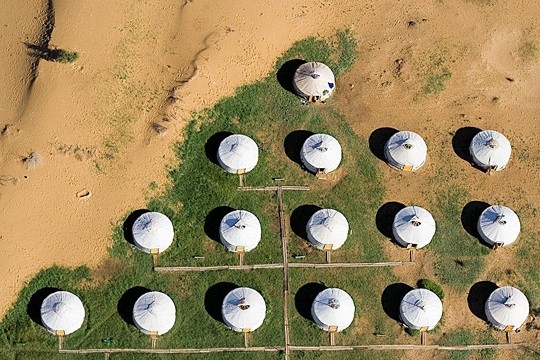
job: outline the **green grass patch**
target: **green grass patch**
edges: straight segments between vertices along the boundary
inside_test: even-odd
[[[431,95],[437,95],[446,89],[446,82],[451,78],[452,74],[447,64],[447,56],[446,51],[441,51],[438,53],[431,55],[423,67],[418,75],[424,79],[424,83],[420,93],[416,95],[416,99]]]
[[[428,279],[422,279],[418,281],[418,286],[419,288],[423,288],[431,291],[437,295],[442,302],[444,299],[444,291],[442,287],[440,285],[433,281]]]

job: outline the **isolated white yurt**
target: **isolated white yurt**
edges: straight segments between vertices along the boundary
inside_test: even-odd
[[[484,130],[475,135],[471,142],[469,149],[471,157],[476,165],[483,169],[491,168],[492,170],[499,171],[505,168],[510,159],[511,153],[511,145],[507,138],[499,132],[492,130]]]
[[[529,313],[529,303],[525,295],[519,290],[510,286],[505,286],[497,289],[492,292],[485,304],[485,311],[488,322],[498,329],[509,331],[517,331],[524,324],[528,317]]]
[[[400,317],[403,323],[409,328],[419,330],[426,331],[434,329],[441,318],[443,310],[442,303],[438,296],[430,290],[424,289],[414,289],[410,291],[405,295],[400,304]]]
[[[309,220],[306,226],[307,235],[308,239],[313,246],[321,250],[334,250],[338,249],[343,245],[347,238],[349,230],[349,225],[347,220],[344,215],[337,211],[332,209],[321,209],[314,213]]]
[[[323,101],[330,97],[335,89],[335,78],[331,69],[325,64],[318,62],[307,62],[298,67],[293,78],[293,83],[296,91],[301,97],[318,96]]]
[[[350,326],[354,318],[355,311],[355,307],[352,297],[346,292],[338,288],[329,288],[320,292],[313,301],[311,309],[311,314],[316,325],[320,328],[326,331],[336,332],[340,332]]]
[[[264,300],[260,293],[250,288],[240,287],[229,292],[224,299],[222,306],[222,315],[224,323],[233,330],[239,332],[251,332],[257,329],[263,324],[266,314],[266,305]]]
[[[144,294],[138,298],[133,307],[133,320],[136,327],[145,334],[152,335],[162,335],[169,331],[174,325],[176,317],[176,308],[171,298],[164,293],[153,291]]]
[[[135,221],[132,228],[133,239],[138,248],[147,253],[160,253],[166,250],[172,243],[174,236],[174,230],[171,220],[166,216],[158,212],[148,212],[139,216]]]
[[[220,224],[219,235],[220,233],[220,240],[227,249],[232,252],[237,252],[239,251],[248,252],[252,250],[257,246],[261,239],[261,225],[257,217],[250,212],[243,210],[236,210],[225,215]]]
[[[435,233],[436,229],[435,221],[431,214],[425,209],[418,206],[408,206],[399,211],[395,216],[392,228],[395,240],[404,247],[410,247],[421,248],[430,243]]]
[[[234,174],[241,174],[249,172],[256,166],[258,161],[259,151],[257,144],[250,138],[244,135],[239,134],[235,134],[227,137],[220,143],[217,154],[217,159],[220,166],[228,172]]]
[[[47,296],[44,300],[41,306],[41,321],[46,330],[56,335],[67,335],[72,333],[80,328],[84,322],[85,314],[84,306],[79,298],[75,295],[66,291],[57,291]]]
[[[302,162],[307,169],[313,173],[323,172],[324,173],[328,173],[338,168],[342,158],[342,151],[341,146],[335,138],[326,134],[313,134],[303,144],[300,155]]]
[[[516,213],[509,208],[501,205],[493,205],[484,210],[480,216],[477,226],[477,229],[482,239],[489,245],[506,246],[514,242],[517,238],[520,232],[520,221]]]
[[[414,132],[408,131],[400,131],[390,137],[385,146],[384,150],[387,161],[390,166],[398,170],[409,171],[415,171],[424,165],[427,157],[427,146],[422,137]]]

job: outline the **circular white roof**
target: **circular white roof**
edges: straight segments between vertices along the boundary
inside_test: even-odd
[[[318,327],[326,331],[331,330],[330,327],[336,327],[335,331],[340,332],[350,326],[354,318],[355,311],[355,307],[352,297],[346,292],[337,288],[329,288],[320,292],[316,297],[312,304],[311,313],[314,320]]]
[[[229,173],[248,172],[252,170],[256,165],[258,161],[258,146],[252,139],[244,135],[239,134],[235,134],[227,137],[220,143],[217,154],[219,164]]]
[[[505,168],[509,161],[511,154],[511,145],[507,138],[499,132],[492,130],[484,130],[475,135],[470,144],[469,150],[474,162],[479,166],[483,168],[486,168],[490,166],[494,166],[496,170],[501,170]]]
[[[151,250],[156,249],[160,253],[167,249],[172,243],[174,236],[174,230],[171,220],[166,216],[158,212],[147,212],[138,217],[134,223],[132,229],[133,238],[136,245],[142,250],[146,252],[151,252]]]
[[[520,221],[516,213],[509,208],[501,205],[493,205],[484,210],[480,216],[477,226],[477,229],[482,239],[490,245],[501,244],[504,246],[511,244],[516,240],[520,232]]]
[[[293,83],[296,89],[301,95],[310,96],[320,96],[322,100],[328,98],[335,89],[335,78],[331,69],[325,64],[317,62],[309,62],[301,65],[296,71],[293,79]]]
[[[304,143],[301,150],[301,158],[304,165],[311,171],[315,173],[320,169],[324,169],[324,172],[330,172],[336,169],[340,164],[342,157],[342,151],[341,146],[335,138],[326,134],[313,134]]]
[[[169,331],[174,325],[176,317],[176,309],[174,303],[170,297],[163,293],[152,291],[144,294],[138,298],[134,305],[133,312],[133,320],[137,328],[142,332],[146,334],[157,332],[157,335],[162,335]]]
[[[309,220],[307,224],[306,229],[309,241],[315,246],[320,249],[324,249],[324,245],[332,245],[331,251],[339,248],[343,245],[347,238],[349,230],[349,225],[347,220],[344,215],[337,211],[332,209],[321,209],[314,213]]]
[[[257,217],[250,212],[243,210],[236,210],[225,215],[220,224],[220,238],[223,244],[231,251],[236,251],[237,247],[242,246],[246,252],[255,248],[261,240],[261,226]]]
[[[416,206],[408,206],[399,211],[394,218],[393,227],[393,234],[395,238],[401,245],[406,246],[410,244],[416,245],[416,248],[422,248],[431,242],[436,230],[435,220],[429,212],[423,208]]]
[[[400,316],[404,324],[410,328],[419,330],[423,328],[427,328],[427,330],[433,330],[441,318],[443,310],[442,303],[438,296],[429,290],[425,289],[413,289],[405,295],[400,304]]]
[[[225,324],[232,329],[238,332],[253,331],[260,327],[264,321],[266,313],[266,305],[264,300],[260,293],[250,288],[240,287],[229,292],[224,299],[222,306],[222,314]]]
[[[485,311],[488,321],[497,328],[503,330],[508,326],[512,326],[514,331],[515,330],[524,324],[529,314],[529,302],[523,293],[519,290],[510,286],[505,286],[497,289],[492,292],[485,304]]]
[[[75,295],[66,291],[57,291],[47,296],[44,300],[41,306],[41,318],[43,326],[50,332],[55,333],[58,331],[63,331],[65,335],[72,333],[81,327],[84,321],[85,315],[84,307],[80,299]]]
[[[414,132],[408,131],[400,131],[390,137],[390,138],[385,145],[385,156],[390,166],[400,170],[410,166],[410,170],[416,170],[423,166],[427,157],[427,146],[422,137]]]

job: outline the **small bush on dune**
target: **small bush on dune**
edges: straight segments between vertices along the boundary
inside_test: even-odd
[[[50,51],[50,57],[51,61],[53,61],[63,63],[71,63],[75,61],[79,58],[79,54],[77,52],[68,50],[60,49],[54,49]]]

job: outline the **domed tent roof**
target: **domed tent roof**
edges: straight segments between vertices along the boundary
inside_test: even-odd
[[[217,159],[220,166],[228,172],[234,174],[246,173],[252,170],[257,165],[258,159],[258,146],[252,139],[244,135],[239,134],[235,134],[227,137],[220,143],[217,154]]]
[[[340,332],[350,326],[354,318],[355,310],[355,305],[350,295],[346,292],[337,288],[329,288],[320,292],[313,301],[311,309],[311,313],[314,321],[318,327],[326,331],[333,331]]]
[[[325,134],[313,134],[304,143],[302,147],[300,156],[303,164],[305,165],[308,170],[314,173],[321,171],[328,173],[335,170],[340,164],[342,157],[342,150],[338,141],[332,136]]]
[[[344,243],[346,241],[349,230],[349,225],[344,215],[337,211],[332,209],[321,209],[314,213],[309,220],[306,226],[307,235],[310,242],[318,249],[324,250],[325,246],[331,250],[335,250],[341,247]]]
[[[394,218],[393,227],[393,233],[394,237],[399,244],[406,247],[410,244],[420,249],[430,243],[435,233],[436,229],[435,221],[430,213],[423,208],[416,206],[408,206],[399,211]]]
[[[153,291],[144,294],[138,298],[133,307],[133,320],[136,327],[145,334],[150,334],[157,333],[157,335],[162,335],[169,331],[174,325],[176,317],[176,308],[171,298],[164,293]]]
[[[510,160],[511,150],[511,145],[507,138],[499,132],[492,130],[484,130],[475,135],[471,142],[469,149],[472,158],[475,164],[484,169],[491,167],[497,171],[504,169]]]
[[[417,170],[424,165],[427,157],[427,146],[421,136],[411,131],[400,131],[390,137],[390,138],[385,145],[385,156],[390,166],[398,170],[414,171]]]
[[[261,226],[259,221],[255,215],[245,210],[236,210],[225,215],[220,224],[219,232],[221,241],[228,250],[233,252],[238,251],[243,247],[243,251],[247,252],[252,250],[259,244],[261,237]]]
[[[405,295],[400,304],[400,317],[404,324],[410,328],[418,330],[426,329],[427,330],[433,330],[441,318],[443,310],[441,301],[437,295],[429,290],[425,289],[413,289]]]
[[[42,303],[40,312],[42,323],[46,330],[54,334],[62,332],[67,335],[72,333],[81,327],[85,317],[85,312],[84,307],[80,299],[75,295],[66,291],[57,291],[47,296]]]
[[[222,306],[222,313],[223,319],[226,325],[233,330],[239,332],[252,332],[261,326],[264,321],[266,313],[266,305],[264,300],[260,293],[250,288],[240,287],[229,292],[224,299]]]
[[[172,223],[168,217],[158,212],[148,212],[139,216],[134,223],[132,229],[133,239],[136,245],[143,251],[149,253],[156,249],[159,254],[160,253],[166,250],[172,243],[174,236],[174,231]]]
[[[322,101],[324,100],[331,96],[331,95],[335,89],[335,78],[331,69],[325,64],[317,62],[308,62],[299,66],[294,75],[293,82],[295,89],[300,96],[320,96]]]
[[[505,286],[497,289],[492,292],[485,304],[485,312],[488,320],[495,328],[502,330],[515,330],[520,328],[526,320],[529,314],[529,302],[523,293],[519,290],[510,286]]]
[[[491,245],[499,244],[503,246],[506,246],[514,242],[518,237],[520,230],[520,221],[516,213],[509,208],[501,205],[493,205],[484,210],[480,216],[477,226],[477,229],[482,239],[487,243]]]

